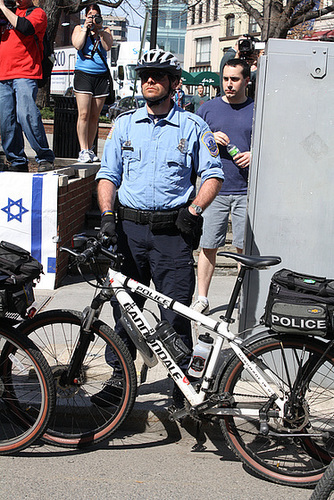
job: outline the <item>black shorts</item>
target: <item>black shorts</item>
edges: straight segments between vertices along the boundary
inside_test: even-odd
[[[73,86],[75,92],[91,94],[92,96],[97,98],[101,97],[105,97],[109,95],[110,86],[109,83],[109,76],[108,72],[100,74],[91,74],[83,72],[79,70],[75,70],[74,75],[74,79]]]

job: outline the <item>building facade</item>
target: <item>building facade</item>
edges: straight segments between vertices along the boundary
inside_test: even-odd
[[[244,34],[251,34],[256,37],[260,37],[259,27],[253,19],[231,0],[204,0],[189,9],[187,21],[187,30],[185,42],[184,69],[189,72],[208,71],[219,72],[220,62],[226,50],[231,47],[234,47],[239,37]]]
[[[169,51],[176,55],[183,66],[185,45],[185,38],[187,27],[187,13],[188,7],[184,0],[159,0],[157,33],[157,45],[164,50]],[[151,17],[148,25],[147,38],[150,42],[151,26]],[[152,13],[152,2],[150,2],[150,7],[149,12]]]
[[[110,28],[113,38],[114,42],[120,42],[127,41],[128,33],[128,26],[129,22],[125,17],[121,17],[103,14],[103,26]]]

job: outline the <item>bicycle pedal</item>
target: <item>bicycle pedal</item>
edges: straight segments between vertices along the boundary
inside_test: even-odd
[[[169,420],[174,421],[179,420],[183,418],[188,415],[189,415],[189,411],[188,410],[184,408],[182,409],[178,409],[173,405],[169,407],[168,410],[170,414],[169,416]]]

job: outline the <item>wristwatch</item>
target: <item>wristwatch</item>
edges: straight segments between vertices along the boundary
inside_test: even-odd
[[[197,215],[201,215],[203,211],[203,209],[199,206],[193,203],[189,206],[193,208],[194,208],[195,211]]]

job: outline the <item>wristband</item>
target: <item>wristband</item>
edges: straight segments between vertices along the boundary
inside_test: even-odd
[[[87,28],[81,28],[82,33],[83,32],[87,32]]]
[[[108,210],[104,211],[101,215],[101,217],[105,215],[113,215],[114,212],[110,210]]]

